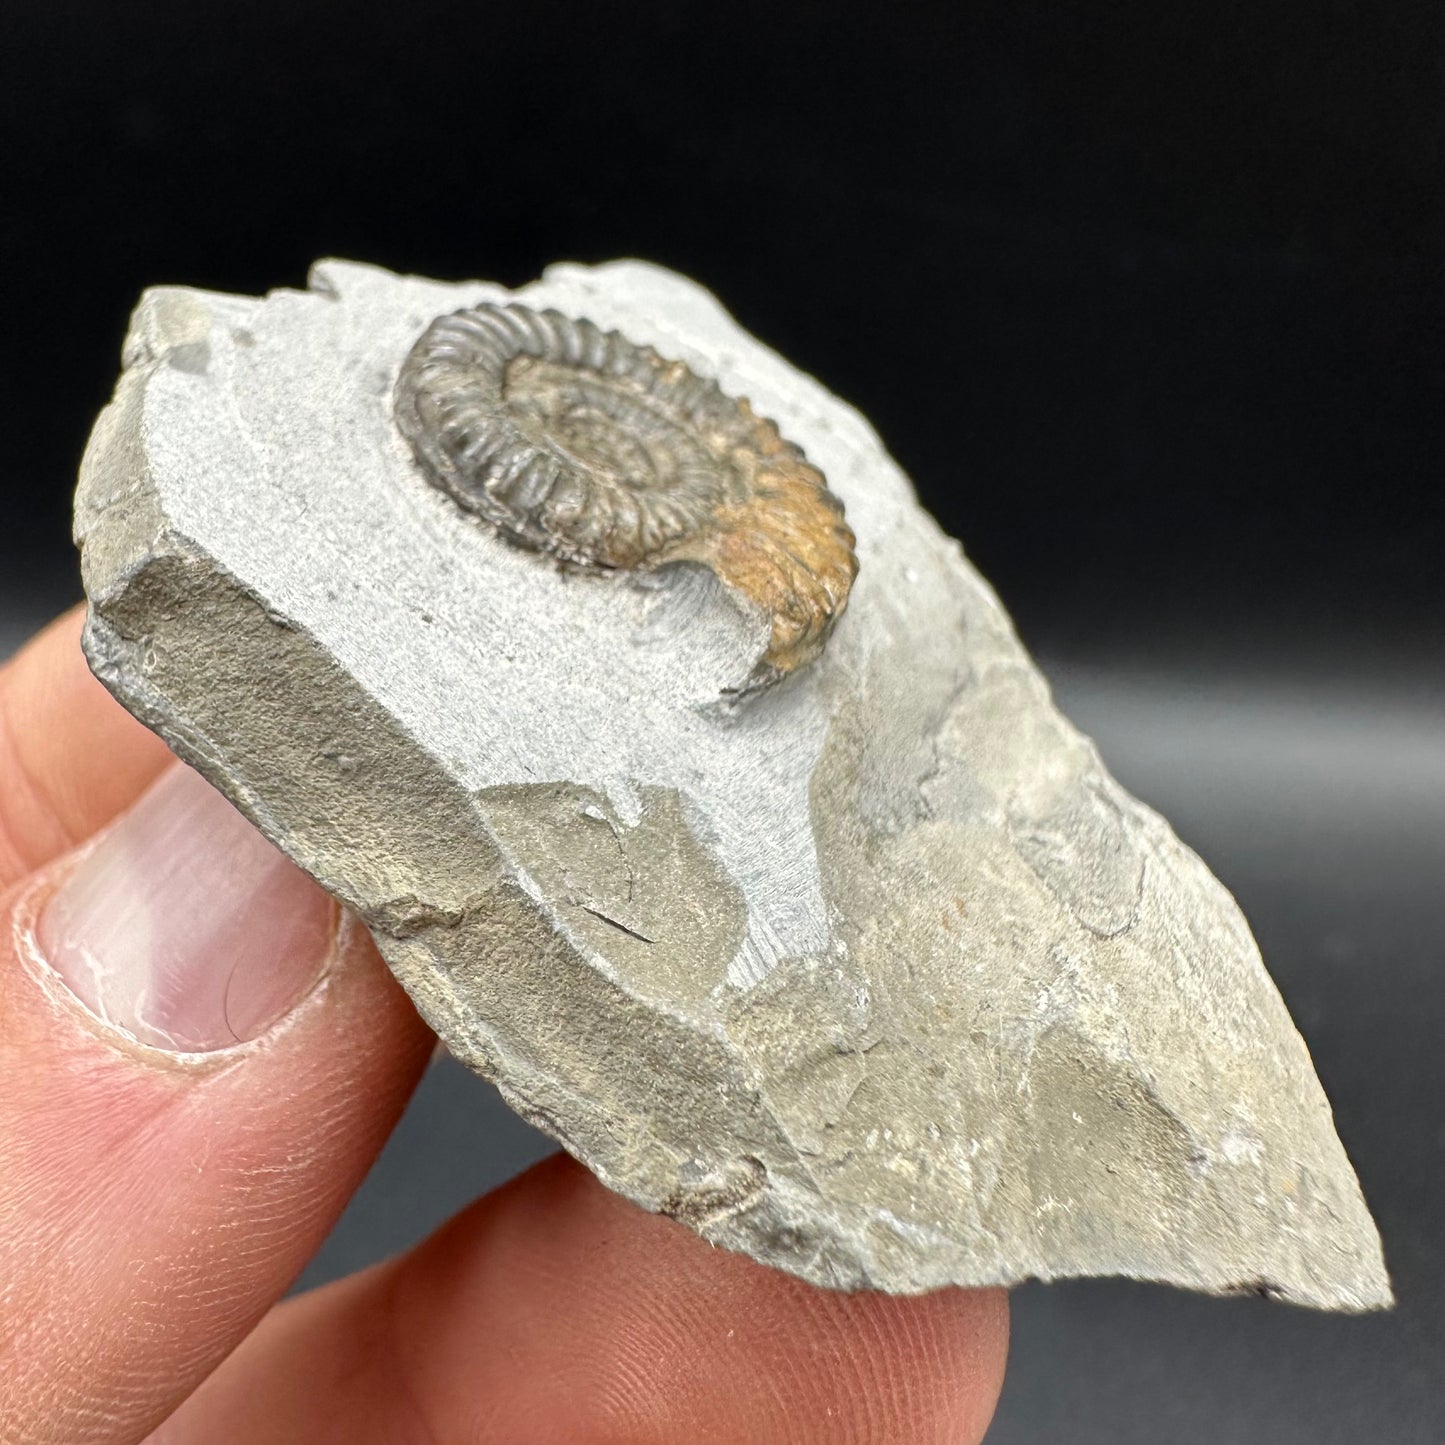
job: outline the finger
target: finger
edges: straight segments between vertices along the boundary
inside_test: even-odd
[[[100,838],[0,897],[0,1411],[5,1445],[113,1445],[138,1439],[165,1417],[238,1342],[293,1279],[330,1227],[395,1121],[429,1053],[430,1037],[359,927],[195,774],[176,764]],[[70,817],[77,829],[105,805],[92,802]],[[19,717],[33,705],[11,694]]]
[[[150,1445],[273,1445],[297,1441],[376,1445],[417,1438],[438,1445],[679,1445],[968,1445],[982,1438],[998,1397],[1007,1345],[1007,1303],[1002,1291],[949,1290],[913,1299],[823,1291],[706,1244],[671,1221],[645,1214],[605,1190],[572,1161],[554,1158],[475,1205],[410,1255],[281,1306],[156,1436]]]
[[[55,621],[0,670],[0,890],[79,843],[132,802],[171,758],[163,743],[126,713],[90,674],[79,645],[84,609],[76,607]]]

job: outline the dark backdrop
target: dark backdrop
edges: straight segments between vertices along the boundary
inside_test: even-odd
[[[0,20],[0,436],[0,647],[79,590],[67,536],[68,491],[90,421],[110,389],[126,312],[144,284],[173,281],[244,292],[302,283],[310,259],[332,253],[441,276],[526,281],[551,259],[643,255],[696,275],[754,331],[868,412],[931,506],[995,583],[1076,715],[1125,782],[1167,812],[1241,897],[1314,1054],[1381,1225],[1403,1300],[1395,1317],[1349,1321],[1102,1282],[1020,1292],[1013,1372],[995,1434],[999,1442],[1437,1442],[1445,1438],[1440,1191],[1445,1188],[1441,881],[1445,868],[1445,506],[1442,6],[1313,0],[847,7],[830,3],[507,4],[8,0]],[[434,1073],[392,1151],[311,1275],[317,1279],[397,1245],[540,1147],[470,1078]]]

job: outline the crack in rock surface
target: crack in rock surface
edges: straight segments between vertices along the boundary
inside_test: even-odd
[[[993,592],[931,519],[861,416],[750,337],[692,281],[640,262],[555,267],[516,293],[485,283],[445,284],[326,261],[307,288],[254,299],[167,287],[147,293],[134,316],[116,396],[98,420],[82,469],[75,519],[90,606],[85,648],[100,680],[371,928],[388,963],[449,1047],[616,1190],[726,1246],[825,1286],[906,1291],[1086,1275],[1127,1275],[1220,1293],[1255,1292],[1323,1308],[1366,1310],[1391,1302],[1379,1241],[1310,1061],[1234,901],[1194,854],[1106,773],[1094,748],[1056,710]],[[857,582],[822,654],[771,687],[749,690],[770,631],[755,606],[688,563],[648,573],[575,573],[515,546],[425,480],[392,415],[397,372],[418,336],[444,312],[513,300],[613,329],[751,402],[827,479],[856,538]]]

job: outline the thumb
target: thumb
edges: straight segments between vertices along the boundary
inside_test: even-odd
[[[0,1437],[6,1442],[104,1445],[141,1438],[176,1407],[253,1326],[317,1248],[395,1122],[427,1058],[430,1036],[376,955],[367,933],[193,772],[175,764],[103,834],[14,887],[0,904]]]

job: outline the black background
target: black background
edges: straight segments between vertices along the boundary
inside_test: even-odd
[[[90,421],[111,387],[126,313],[145,284],[175,282],[246,292],[302,283],[311,258],[332,253],[431,275],[525,282],[550,260],[642,255],[696,275],[752,330],[868,413],[946,527],[961,537],[1124,782],[1165,810],[1240,896],[1316,1059],[1382,1228],[1403,1301],[1396,1316],[1352,1321],[1103,1282],[1022,1290],[998,1441],[1445,1441],[1441,1190],[1445,1190],[1441,885],[1445,880],[1445,401],[1444,8],[1432,3],[997,4],[855,8],[836,4],[480,4],[8,3],[0,19],[0,436],[0,649],[79,589],[67,535],[70,486]],[[538,1147],[471,1079],[435,1073],[390,1154],[312,1274],[316,1279],[398,1244]]]

